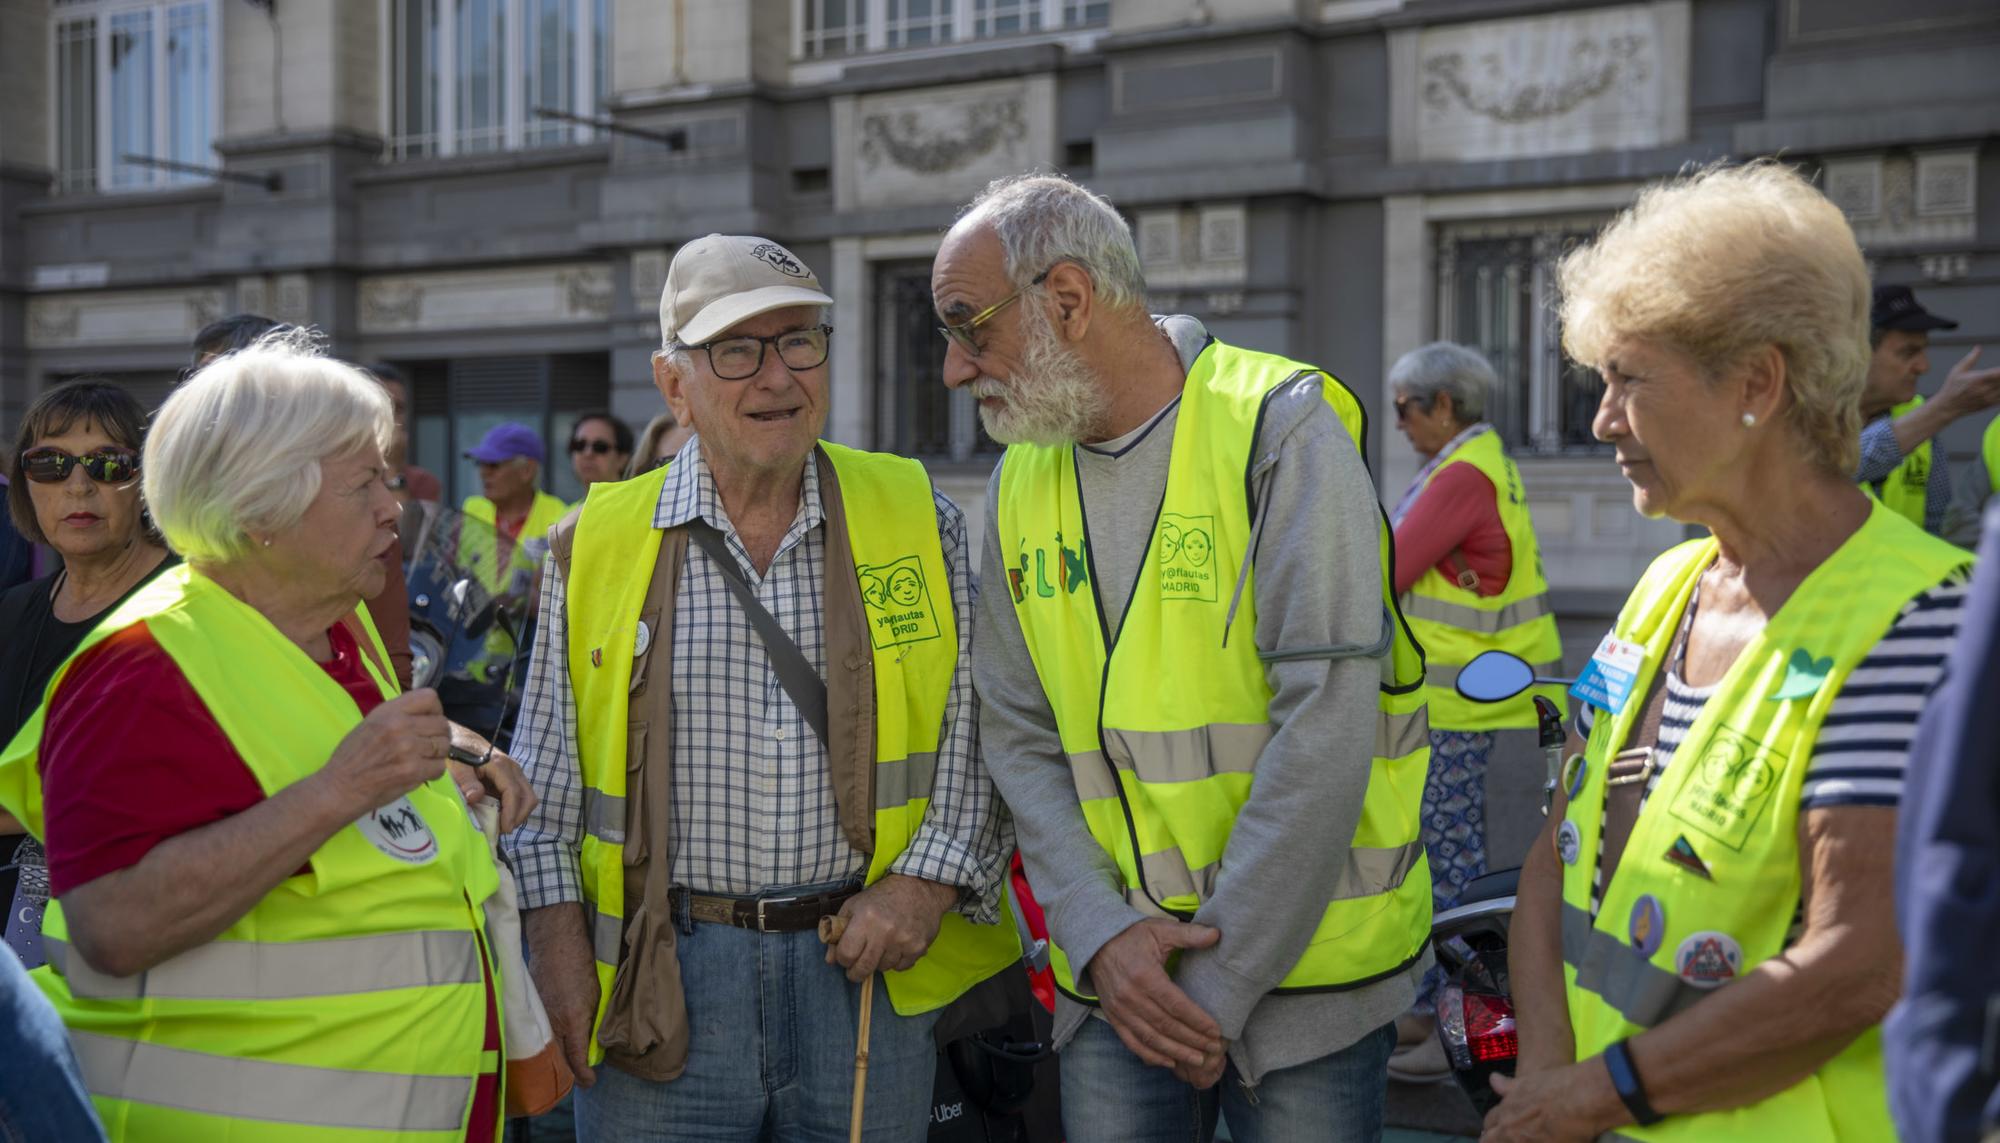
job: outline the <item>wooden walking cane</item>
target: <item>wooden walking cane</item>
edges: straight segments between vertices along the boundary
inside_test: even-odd
[[[860,1011],[857,1035],[849,1143],[860,1143],[862,1137],[865,1088],[868,1065],[872,1007],[872,993],[875,976],[871,973],[862,983],[860,998]],[[818,931],[822,943],[830,946],[840,941],[847,926],[847,918],[840,916],[825,916],[819,920]]]

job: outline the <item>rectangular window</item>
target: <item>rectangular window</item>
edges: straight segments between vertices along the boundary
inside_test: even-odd
[[[53,26],[52,131],[58,190],[71,192],[152,188],[204,182],[202,174],[162,167],[159,162],[214,166],[214,0],[146,4],[105,0],[68,0],[57,5]]]
[[[947,389],[941,381],[946,347],[932,303],[929,263],[893,263],[879,267],[876,273],[876,355],[880,380],[876,395],[875,447],[928,461],[965,463],[999,454],[1002,448],[987,435],[979,422],[976,403],[967,391]]]
[[[794,0],[800,58],[814,59],[854,54],[874,48],[898,49],[1045,32],[1059,29],[1103,26],[1109,22],[1109,3],[1072,0]]]
[[[609,0],[389,0],[392,78],[390,154],[396,158],[474,153],[582,142],[598,136],[597,128],[558,116],[537,114],[540,109],[595,118],[609,92]]]
[[[1531,455],[1598,452],[1605,448],[1591,436],[1591,426],[1603,385],[1595,371],[1572,361],[1562,350],[1558,311],[1544,301],[1554,296],[1555,268],[1565,253],[1594,235],[1601,219],[1571,218],[1526,222],[1455,224],[1441,228],[1437,240],[1437,320],[1439,337],[1475,348],[1486,356],[1500,379],[1500,392],[1490,395],[1487,416],[1515,452]]]

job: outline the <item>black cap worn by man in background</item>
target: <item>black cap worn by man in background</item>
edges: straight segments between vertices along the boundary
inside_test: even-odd
[[[2000,368],[1976,369],[1980,350],[1976,347],[1952,367],[1936,396],[1926,399],[1917,396],[1918,381],[1929,369],[1927,350],[1931,331],[1955,329],[1959,323],[1924,309],[1908,285],[1879,284],[1874,288],[1871,309],[1871,358],[1861,400],[1863,424],[1858,482],[1869,487],[1883,500],[1935,534],[1944,534],[1952,487],[1942,455],[1935,455],[1930,440],[1953,422],[2000,404]]]

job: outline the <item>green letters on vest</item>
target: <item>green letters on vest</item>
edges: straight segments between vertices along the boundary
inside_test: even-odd
[[[1166,490],[1140,576],[1115,643],[1110,639],[1086,545],[1086,517],[1070,447],[1011,446],[1005,455],[998,490],[999,540],[1025,570],[1011,585],[1016,614],[1057,723],[1091,834],[1118,865],[1129,905],[1150,916],[1187,918],[1209,897],[1238,812],[1248,797],[1257,760],[1272,734],[1265,666],[1257,657],[1254,569],[1245,558],[1252,542],[1251,459],[1261,412],[1269,396],[1289,381],[1315,377],[1356,443],[1367,439],[1359,405],[1345,387],[1312,366],[1211,342],[1189,372],[1177,418]],[[1391,646],[1383,662],[1372,773],[1348,863],[1336,884],[1325,887],[1323,916],[1312,943],[1280,984],[1280,991],[1349,987],[1398,972],[1420,956],[1428,940],[1431,889],[1419,832],[1420,802],[1429,755],[1421,653],[1395,608],[1386,521],[1378,527],[1384,619]],[[1051,953],[1059,987],[1086,1002],[1066,953],[1057,946]]]
[[[1860,530],[1803,581],[1717,685],[1648,797],[1594,919],[1588,913],[1606,793],[1606,763],[1627,741],[1698,578],[1718,552],[1714,538],[1689,542],[1662,555],[1645,574],[1617,621],[1616,636],[1646,647],[1646,659],[1624,711],[1597,719],[1589,742],[1582,787],[1566,812],[1581,858],[1563,867],[1562,942],[1569,1011],[1579,1060],[1667,1019],[1781,952],[1800,898],[1799,799],[1821,723],[1848,676],[1881,638],[1906,602],[1967,563],[1968,556],[1878,504]],[[1870,1030],[1813,1075],[1760,1103],[1728,1111],[1675,1117],[1649,1128],[1622,1127],[1619,1134],[1642,1140],[1826,1141],[1892,1139],[1877,1030]],[[1707,878],[1667,854],[1684,846],[1708,870]]]

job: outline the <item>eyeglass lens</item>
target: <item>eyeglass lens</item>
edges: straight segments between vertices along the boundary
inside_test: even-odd
[[[579,439],[571,440],[569,447],[570,453],[577,453],[587,451],[596,455],[603,455],[612,451],[613,445],[609,442],[600,439],[594,440]]]
[[[28,479],[40,483],[59,483],[67,480],[73,468],[80,465],[91,479],[99,483],[114,484],[126,483],[138,477],[139,455],[132,450],[120,448],[99,449],[81,458],[50,446],[30,450],[22,455],[23,470]]]
[[[826,360],[829,346],[828,330],[824,325],[805,329],[789,331],[766,338],[748,336],[723,339],[709,343],[707,349],[712,367],[719,378],[726,380],[748,379],[762,368],[766,344],[775,344],[780,359],[787,368],[800,371],[816,368]]]

